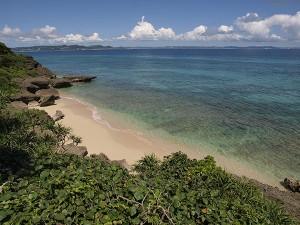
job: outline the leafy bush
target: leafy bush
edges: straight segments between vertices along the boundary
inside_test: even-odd
[[[126,170],[120,167],[95,158],[82,158],[75,156],[54,154],[37,159],[34,163],[30,176],[14,179],[13,178],[3,186],[3,192],[0,198],[0,220],[3,225],[12,224],[123,224],[293,224],[290,218],[284,214],[278,206],[264,199],[261,193],[253,187],[236,180],[216,166],[212,158],[208,157],[203,160],[191,160],[181,153],[175,153],[161,161],[153,163],[148,167],[143,166],[149,163],[149,156],[139,162],[136,168],[143,168],[143,173],[131,174]],[[156,170],[155,177],[149,170]]]
[[[56,131],[57,127],[48,115],[44,111],[36,110],[24,110],[2,109],[0,112],[0,147],[1,151],[0,155],[0,182],[6,180],[9,175],[16,174],[22,174],[26,168],[28,171],[28,168],[32,159],[37,156],[51,153],[57,142],[57,136],[54,135],[54,131]]]

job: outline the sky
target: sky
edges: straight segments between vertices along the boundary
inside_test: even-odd
[[[5,0],[1,2],[0,17],[0,40],[11,47],[22,46],[45,45],[75,44],[90,45],[96,44],[118,46],[129,46],[133,47],[148,46],[234,46],[264,45],[273,46],[300,47],[300,0],[150,0],[87,0],[83,1],[77,0],[53,0],[49,1],[43,0]]]

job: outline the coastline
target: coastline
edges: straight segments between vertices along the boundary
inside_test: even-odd
[[[277,179],[266,174],[263,174],[256,170],[233,159],[226,158],[225,156],[216,154],[202,149],[195,150],[177,143],[157,137],[150,137],[145,135],[142,131],[138,130],[134,127],[129,127],[129,124],[123,123],[121,119],[107,113],[99,113],[99,109],[88,103],[80,101],[76,96],[71,96],[60,91],[61,98],[57,100],[55,105],[44,107],[34,107],[39,109],[44,110],[50,115],[54,115],[56,110],[60,110],[65,114],[65,118],[58,122],[66,126],[71,128],[73,133],[78,136],[82,137],[82,145],[86,146],[89,154],[96,154],[103,153],[108,156],[111,160],[120,160],[125,159],[129,165],[133,165],[138,160],[144,156],[152,153],[161,159],[165,156],[178,151],[186,153],[189,157],[198,159],[203,158],[208,155],[212,155],[215,159],[218,165],[228,172],[238,176],[244,176],[278,188],[284,190]]]

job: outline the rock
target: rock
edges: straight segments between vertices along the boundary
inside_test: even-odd
[[[40,97],[34,94],[29,92],[26,90],[21,90],[18,94],[12,97],[11,100],[16,101],[21,101],[27,104],[31,101],[36,101],[40,99]]]
[[[77,146],[72,143],[69,144],[65,145],[64,145],[62,149],[63,152],[62,153],[68,154],[72,154],[82,156],[84,157],[85,156],[88,154],[87,148],[84,146]]]
[[[44,89],[38,90],[35,94],[40,97],[53,96],[54,96],[55,99],[59,99],[59,93],[56,89],[52,88],[48,88],[50,89]]]
[[[296,180],[292,178],[285,178],[283,182],[283,185],[287,188],[294,192],[300,192],[300,181],[298,180]]]
[[[72,82],[89,82],[96,78],[96,76],[65,76],[62,78],[70,80]]]
[[[119,160],[113,160],[111,161],[104,153],[101,153],[97,154],[91,154],[90,157],[93,158],[98,159],[105,162],[110,164],[114,164],[119,166],[125,169],[129,169],[130,167],[126,160],[125,159]]]
[[[52,116],[52,118],[55,122],[60,120],[64,118],[65,115],[61,112],[63,111],[57,110],[56,109],[56,113]]]
[[[72,86],[71,81],[69,79],[61,78],[54,78],[56,79],[51,79],[50,82],[52,86],[52,87],[57,88],[64,88]]]
[[[107,156],[103,153],[98,153],[100,154],[91,154],[90,156],[91,158],[100,159],[100,160],[108,163],[112,163],[111,162]]]
[[[125,159],[121,159],[123,160],[113,160],[112,163],[118,165],[123,168],[125,169],[129,169],[130,166],[129,165]]]
[[[36,107],[40,105],[39,104],[37,101],[32,101],[28,103],[28,108]]]
[[[37,86],[41,89],[44,89],[49,88],[49,82],[50,84],[49,78],[43,77],[34,77],[32,78],[28,78],[24,80],[24,82],[33,84]]]
[[[48,106],[53,105],[55,104],[55,100],[56,98],[52,95],[48,96],[44,96],[40,98],[39,105],[40,107],[44,107]]]
[[[34,58],[30,56],[24,56],[26,57],[25,66],[29,71],[33,71],[33,73],[39,76],[42,76],[50,78],[54,78],[55,76],[55,74],[51,71],[45,67],[44,68],[41,64],[34,60]]]
[[[15,108],[20,109],[27,108],[27,104],[23,103],[25,102],[19,101],[14,101],[10,103],[11,106]]]
[[[29,82],[24,81],[21,85],[22,88],[27,90],[28,91],[32,93],[34,93],[40,89],[40,87]]]

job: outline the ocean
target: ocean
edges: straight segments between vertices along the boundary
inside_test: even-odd
[[[84,74],[97,76],[96,80],[87,85],[77,85],[65,91],[97,106],[116,113],[148,134],[174,140],[192,147],[196,150],[204,148],[214,153],[221,154],[251,165],[259,170],[268,172],[281,179],[288,176],[300,177],[300,49],[172,49],[121,49],[90,51],[29,52],[25,53],[33,56],[41,63],[60,75],[67,74]]]

